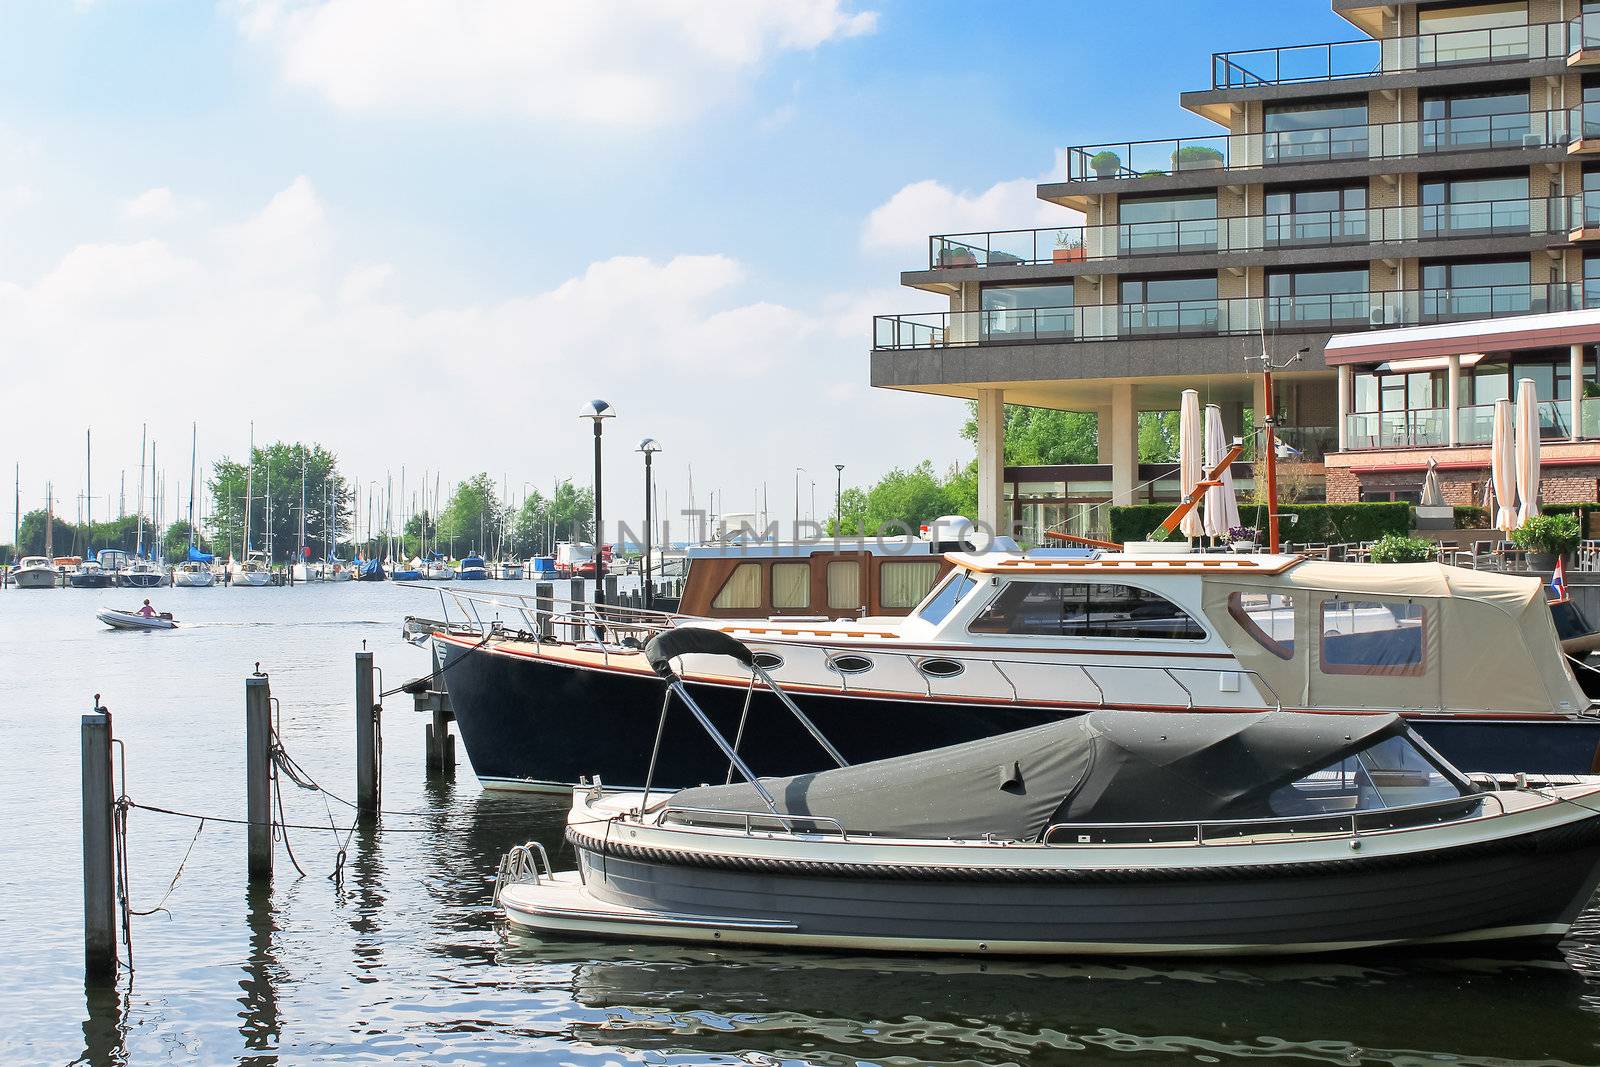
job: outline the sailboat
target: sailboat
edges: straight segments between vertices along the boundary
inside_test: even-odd
[[[232,584],[251,587],[263,587],[271,584],[270,569],[264,554],[250,551],[250,545],[253,491],[254,449],[253,428],[252,422],[249,446],[250,451],[248,464],[244,514],[244,525],[241,549],[244,559],[231,562],[229,579]]]
[[[186,559],[174,568],[172,582],[175,587],[211,587],[215,580],[210,566],[213,561],[213,555],[198,550],[195,520],[194,486],[197,472],[196,452],[197,444],[197,426],[192,425],[191,464],[191,477],[189,489],[188,516],[190,539]]]
[[[154,588],[164,584],[165,576],[161,569],[145,558],[143,499],[144,495],[145,429],[141,428],[141,458],[138,496],[137,533],[134,557],[128,564],[127,569],[119,574],[117,584],[124,587],[141,588]],[[154,522],[154,472],[152,467],[152,525]]]
[[[88,539],[85,557],[68,577],[69,584],[74,588],[106,588],[112,584],[112,577],[95,557],[93,546],[93,524],[92,513],[93,505],[92,482],[92,442],[91,431],[86,431],[86,500]]]

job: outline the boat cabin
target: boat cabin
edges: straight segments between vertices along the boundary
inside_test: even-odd
[[[809,544],[736,543],[691,547],[679,613],[712,618],[837,619],[908,615],[950,569],[951,563],[929,542],[910,538],[829,541]]]

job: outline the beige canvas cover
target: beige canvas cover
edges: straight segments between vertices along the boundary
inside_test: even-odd
[[[1415,710],[1478,713],[1567,713],[1581,710],[1589,703],[1566,665],[1540,580],[1427,563],[1384,565],[1307,561],[1274,575],[1233,574],[1208,576],[1204,593],[1206,613],[1245,666],[1265,680],[1285,707]],[[1413,604],[1422,607],[1422,664],[1413,673],[1331,673],[1323,662],[1322,604],[1353,600],[1387,604]],[[1287,660],[1269,650],[1229,611],[1229,596],[1233,593],[1280,593],[1294,598],[1294,654]],[[1274,702],[1274,693],[1262,692],[1263,699]]]

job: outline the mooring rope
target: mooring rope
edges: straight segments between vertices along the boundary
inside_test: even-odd
[[[457,659],[438,669],[437,674],[440,677],[462,661],[469,655],[482,649],[495,634],[495,630],[490,629],[478,643],[470,647]],[[380,701],[386,697],[408,691],[408,687],[425,678],[430,678],[433,676],[422,676],[409,682],[403,683],[397,687],[379,692],[377,697]]]

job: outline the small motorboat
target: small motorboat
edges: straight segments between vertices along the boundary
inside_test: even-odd
[[[421,581],[424,577],[421,561],[415,558],[409,563],[397,563],[392,571],[390,576],[393,581]]]
[[[72,588],[92,588],[96,589],[110,587],[113,583],[112,577],[97,560],[85,559],[67,577]]]
[[[29,589],[52,588],[58,584],[59,572],[49,557],[25,556],[9,571],[9,579],[12,585],[20,589]]]
[[[456,577],[461,580],[487,580],[489,576],[488,566],[486,561],[483,557],[476,554],[470,554],[460,560],[456,573]]]
[[[145,616],[136,611],[126,611],[103,606],[97,610],[96,618],[113,629],[134,630],[168,630],[176,628],[178,624],[170,612],[164,612],[151,616]]]
[[[1530,788],[1513,778],[1502,791],[1464,776],[1418,738],[1398,715],[1331,716],[1280,711],[1197,714],[1108,710],[925,752],[850,766],[741,643],[717,631],[682,627],[652,638],[644,655],[743,781],[660,793],[606,793],[599,782],[575,790],[565,836],[576,850],[578,870],[556,874],[537,841],[512,850],[502,862],[494,899],[512,925],[546,934],[869,951],[999,954],[1253,955],[1327,952],[1402,945],[1555,944],[1600,884],[1600,778]],[[838,767],[793,777],[758,779],[683,684],[673,660],[730,655],[768,686],[802,727]]]

